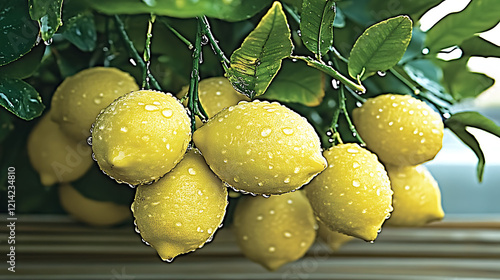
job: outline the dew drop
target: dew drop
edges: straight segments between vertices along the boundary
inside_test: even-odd
[[[177,222],[176,225],[177,226],[179,227],[183,225],[182,224],[181,222]]]
[[[189,168],[188,171],[189,174],[192,175],[196,175],[196,171],[192,168]]]
[[[150,111],[154,111],[159,109],[158,107],[154,105],[149,104],[145,106],[145,110]]]
[[[337,90],[338,88],[339,90],[340,85],[340,81],[336,80],[337,79],[332,79],[331,83],[333,88]]]
[[[288,177],[284,179],[284,183],[290,183],[290,177]]]
[[[271,134],[272,130],[270,128],[266,128],[268,129],[264,129],[261,133],[262,138],[263,137],[267,137]]]
[[[272,246],[270,247],[269,248],[269,252],[272,252],[270,253],[275,252],[276,248]]]
[[[259,215],[255,218],[260,221],[261,220],[263,220],[263,216],[261,215]]]
[[[360,182],[357,180],[353,180],[352,183],[354,187],[359,187],[360,186]]]
[[[162,115],[167,118],[169,118],[173,115],[173,111],[170,109],[166,109],[162,111]]]
[[[121,130],[123,132],[127,132],[128,130],[128,128],[126,127],[121,127],[120,131]]]
[[[91,136],[87,138],[87,144],[91,146],[92,146],[92,136]]]
[[[292,128],[283,128],[283,133],[287,135],[292,135],[293,133],[294,132]]]
[[[384,71],[377,71],[377,75],[381,77],[387,76],[385,75],[388,74]]]
[[[171,263],[174,259],[175,258],[172,258],[168,259],[163,260],[169,263]]]
[[[284,232],[284,236],[287,238],[289,238],[293,235],[289,232]]]

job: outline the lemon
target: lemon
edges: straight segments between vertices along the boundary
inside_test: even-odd
[[[353,120],[359,134],[366,143],[368,149],[377,154],[379,158],[382,162],[396,165],[417,165],[433,159],[442,147],[442,142],[444,125],[439,114],[434,111],[425,103],[408,95],[384,94],[376,97],[368,99],[361,107],[353,110]]]
[[[126,206],[116,204],[112,202],[98,201],[87,198],[80,194],[74,187],[66,183],[59,186],[59,194],[60,202],[64,210],[76,219],[89,225],[98,226],[110,226],[119,224],[131,218],[131,214],[130,209]]]
[[[224,181],[235,189],[256,194],[281,194],[297,189],[308,182],[326,167],[326,162],[321,153],[320,140],[313,128],[304,118],[286,107],[274,102],[260,101],[256,100],[252,102],[243,101],[234,106],[224,109],[213,117],[203,126],[195,131],[193,138],[195,144],[201,151],[211,169]]]
[[[30,161],[34,169],[39,173],[41,182],[44,186],[49,186],[59,182],[69,182],[77,179],[84,175],[92,164],[91,149],[84,140],[78,142],[68,137],[60,130],[58,125],[51,120],[51,111],[43,116],[30,132],[27,142],[27,148]]]
[[[260,264],[269,270],[275,270],[285,264],[296,260],[302,257],[313,243],[316,236],[316,223],[314,215],[310,205],[305,196],[302,192],[294,192],[267,198],[261,197],[244,196],[239,200],[234,212],[233,225],[233,229],[239,246],[246,257],[251,260]]]
[[[90,135],[89,131],[99,112],[117,98],[129,92],[134,91],[139,89],[133,77],[127,73],[115,68],[95,67],[81,71],[72,76],[65,79],[57,88],[52,98],[51,104],[53,113],[52,120],[59,124],[62,131],[71,137],[76,140],[86,139]]]
[[[336,251],[340,249],[340,247],[344,245],[346,243],[354,239],[354,237],[340,233],[336,231],[331,230],[321,222],[318,222],[319,227],[318,230],[318,235],[322,241],[326,243],[332,251]]]
[[[244,95],[237,92],[230,83],[226,77],[212,77],[200,81],[198,87],[198,94],[199,100],[208,117],[210,118],[223,109],[230,106],[235,105],[240,101],[250,101],[250,99]],[[189,87],[185,86],[177,95],[177,97],[182,98],[187,95]],[[202,124],[200,119],[196,116],[196,124],[199,128]],[[188,99],[186,99],[183,105],[187,105]]]
[[[329,229],[369,241],[375,240],[383,222],[392,210],[392,193],[388,176],[383,166],[372,153],[356,144],[338,144],[323,153],[328,162],[328,168],[315,178],[305,189],[307,195],[316,215]]]
[[[212,239],[215,232],[221,224],[224,217],[227,204],[227,191],[220,179],[216,177],[206,164],[202,156],[195,150],[191,150],[175,168],[158,181],[150,185],[138,186],[135,199],[131,207],[135,218],[136,224],[143,239],[156,249],[160,257],[164,260],[170,261],[175,257],[181,254],[196,250]]]
[[[427,169],[423,165],[402,167],[398,166],[388,165],[386,167],[391,182],[391,186],[394,192],[393,199],[393,204],[394,210],[391,215],[384,225],[395,226],[422,226],[433,221],[440,220],[445,216],[441,204],[441,194],[437,183]]]
[[[191,138],[190,120],[185,109],[176,98],[169,94],[148,90],[140,90],[125,95],[114,101],[99,114],[94,126],[92,136],[92,148],[96,159],[101,169],[119,182],[125,182],[132,185],[142,184],[155,181],[168,172],[182,159]]]

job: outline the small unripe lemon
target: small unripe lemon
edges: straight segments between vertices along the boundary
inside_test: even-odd
[[[119,224],[132,217],[129,207],[111,202],[99,201],[93,200],[83,196],[75,188],[68,184],[61,184],[59,187],[59,196],[61,204],[65,211],[76,219],[89,225],[98,226],[110,226]]]
[[[373,98],[368,99],[361,107],[353,110],[353,120],[358,132],[367,145],[367,148],[376,154],[382,162],[397,165],[417,165],[433,159],[442,147],[443,132],[444,126],[439,114],[434,111],[425,103],[408,95],[384,94]]]
[[[346,243],[354,239],[354,237],[335,231],[330,230],[330,229],[321,222],[318,222],[319,227],[318,230],[318,235],[322,241],[326,243],[330,248],[332,251],[336,251],[340,249],[340,247],[344,245]]]
[[[159,255],[163,260],[170,261],[179,254],[183,254],[200,248],[207,242],[211,240],[215,232],[221,224],[224,217],[227,204],[227,190],[220,179],[216,177],[206,164],[202,156],[192,149],[175,168],[158,181],[150,185],[138,186],[135,199],[131,207],[134,215],[137,227],[143,239],[156,249]]]
[[[85,174],[92,164],[91,153],[91,149],[84,139],[78,142],[67,136],[60,130],[58,125],[51,120],[51,111],[44,116],[40,120],[31,131],[27,143],[27,148],[30,161],[34,169],[39,173],[41,182],[44,186],[49,186],[55,183],[70,182],[79,178]]]
[[[326,160],[322,157],[319,138],[311,125],[302,117],[288,108],[277,103],[256,101],[250,102],[243,101],[236,105],[225,109],[213,117],[203,126],[195,131],[193,140],[202,153],[211,169],[224,181],[235,189],[256,194],[281,194],[297,189],[308,182],[326,167]]]
[[[427,169],[423,165],[415,166],[407,166],[403,167],[390,165],[387,165],[386,168],[391,182],[391,186],[394,192],[393,199],[393,204],[394,210],[389,218],[384,225],[395,226],[422,226],[433,221],[440,220],[445,216],[441,204],[441,194],[437,183]]]
[[[52,98],[51,104],[53,113],[52,120],[59,124],[62,131],[72,138],[76,140],[86,139],[90,134],[90,128],[100,111],[116,99],[125,94],[139,89],[133,77],[117,68],[96,67],[83,70],[72,76],[65,79],[57,88]]]
[[[316,215],[329,229],[369,241],[375,240],[383,222],[392,210],[392,193],[388,176],[383,166],[374,154],[356,144],[338,144],[323,153],[328,162],[328,168],[316,177],[305,189],[307,195]]]
[[[92,136],[92,148],[97,162],[102,170],[118,181],[134,185],[147,183],[155,181],[168,172],[182,159],[191,138],[190,120],[185,109],[176,98],[169,94],[148,90],[140,90],[125,95],[114,101],[100,113],[94,125]]]
[[[233,225],[238,244],[245,256],[249,259],[260,264],[269,270],[275,270],[285,264],[296,260],[302,257],[313,243],[315,239],[317,226],[312,209],[304,194],[300,191],[279,195],[275,195],[268,198],[260,197],[244,196],[239,200],[234,213]]]
[[[198,86],[199,96],[198,94],[199,100],[208,117],[210,118],[223,109],[236,104],[240,101],[250,101],[250,99],[244,95],[237,92],[230,83],[226,77],[213,77],[211,78],[207,78],[200,81]],[[181,98],[187,95],[189,87],[186,86],[176,95]],[[203,124],[197,116],[196,121],[197,128],[203,125]],[[188,100],[187,98],[183,105],[187,105]]]

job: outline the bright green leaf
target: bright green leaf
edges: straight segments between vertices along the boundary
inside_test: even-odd
[[[234,51],[230,59],[230,67],[227,72],[228,79],[232,84],[235,89],[251,98],[263,94],[266,90],[274,77],[280,69],[282,60],[291,55],[293,47],[290,37],[290,32],[285,15],[279,2],[275,2],[269,10],[263,17],[257,26],[245,39],[240,48]]]
[[[320,104],[325,94],[324,83],[325,85],[325,75],[320,71],[306,65],[306,63],[300,61],[294,62],[285,59],[281,70],[278,73],[266,92],[261,98],[287,102],[300,103],[309,106],[316,106]]]
[[[0,104],[15,115],[25,120],[30,120],[41,115],[42,112],[45,107],[42,103],[41,99],[37,91],[32,86],[21,80],[17,79],[11,79],[3,77],[0,77]]]
[[[62,29],[62,36],[72,43],[82,51],[93,51],[96,45],[97,35],[94,20],[94,16],[90,13],[83,13],[70,18],[66,21]]]
[[[485,160],[484,155],[482,151],[478,142],[474,136],[465,129],[468,127],[472,127],[480,129],[488,132],[500,137],[500,127],[491,120],[476,112],[468,111],[470,112],[462,112],[454,114],[448,119],[445,121],[445,125],[450,129],[468,146],[472,149],[478,158],[477,172],[478,180],[482,181],[484,170]]]
[[[427,36],[426,44],[430,51],[434,53],[438,52],[442,49],[456,45],[460,46],[463,41],[472,37],[476,34],[487,30],[497,25],[500,21],[500,1],[496,0],[473,0],[463,11],[450,14],[445,17],[429,30]]]
[[[405,16],[400,16],[377,23],[365,30],[362,35],[358,38],[351,51],[348,66],[348,70],[351,77],[355,78],[365,72],[365,77],[377,71],[385,71],[396,65],[403,56],[410,41],[412,33],[412,23],[409,17]]]
[[[16,60],[31,50],[37,41],[38,29],[36,22],[32,21],[28,13],[28,5],[27,1],[11,0],[2,0],[0,4],[0,65],[4,65]]]
[[[8,64],[0,67],[0,76],[11,78],[16,78],[23,79],[31,76],[38,68],[41,62],[45,49],[45,44],[40,44],[35,47],[29,52],[25,55],[19,59]]]
[[[490,42],[485,40],[478,36],[474,36],[461,43],[460,47],[463,52],[463,56],[467,57],[474,56],[490,57],[493,56],[500,57],[500,47]]]
[[[211,17],[231,21],[238,21],[250,18],[270,4],[272,0],[234,0],[230,1],[226,0],[200,0],[196,1],[186,0],[150,0],[146,1],[134,0],[84,0],[93,8],[100,12],[111,15],[116,14],[146,14],[153,13],[160,15],[183,18],[187,18],[205,15]]]
[[[333,43],[333,24],[335,17],[335,2],[332,0],[304,0],[302,6],[302,10],[300,26],[301,32],[301,37],[304,44],[308,50],[320,57],[327,53],[330,47]]]
[[[63,0],[29,0],[29,4],[30,6],[29,10],[31,19],[39,21],[41,36],[44,41],[49,41],[59,28],[62,24],[61,16]]]

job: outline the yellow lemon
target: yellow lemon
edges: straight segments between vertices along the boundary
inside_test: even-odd
[[[198,91],[199,100],[207,115],[210,118],[223,109],[236,104],[240,101],[250,101],[250,99],[244,95],[237,92],[230,83],[226,77],[213,77],[211,78],[204,79],[199,82]],[[189,87],[185,86],[177,95],[180,99],[187,95]],[[196,122],[197,127],[200,127],[202,124],[201,120],[197,117]],[[183,105],[187,105],[187,98]]]
[[[375,240],[379,230],[392,209],[392,193],[388,176],[383,166],[372,153],[356,144],[338,144],[323,153],[328,162],[328,168],[314,179],[305,189],[307,195],[316,215],[329,229],[369,241]]]
[[[341,246],[342,246],[346,243],[354,239],[354,237],[335,231],[330,230],[330,229],[321,222],[318,222],[319,227],[318,230],[318,235],[322,241],[326,243],[329,247],[331,250],[335,251],[339,250]]]
[[[52,98],[51,104],[53,113],[52,120],[59,124],[62,131],[72,138],[76,140],[86,139],[90,134],[90,128],[100,111],[117,98],[125,94],[139,89],[133,77],[127,73],[115,68],[95,67],[81,71],[72,76],[65,79],[57,88]]]
[[[384,225],[395,226],[422,226],[433,221],[440,220],[445,216],[441,204],[441,194],[437,183],[427,169],[423,165],[402,167],[398,166],[388,165],[386,167],[391,182],[391,186],[394,192],[393,199],[393,204],[394,210],[391,215]]]
[[[51,111],[44,116],[40,120],[31,131],[27,143],[27,148],[30,161],[34,169],[39,173],[41,182],[44,186],[49,186],[59,182],[69,182],[77,179],[84,175],[92,164],[91,149],[84,139],[78,142],[68,137],[60,130],[58,125],[51,120]]]
[[[227,191],[220,179],[216,177],[206,164],[202,156],[192,149],[175,168],[158,181],[150,185],[138,186],[135,199],[131,207],[134,215],[137,227],[143,239],[156,249],[159,255],[163,260],[170,261],[178,255],[192,251],[202,247],[206,242],[210,241],[223,220],[227,203]]]
[[[234,212],[233,225],[238,244],[245,256],[249,259],[260,264],[269,270],[275,270],[285,264],[296,260],[302,257],[313,243],[315,239],[317,226],[313,212],[310,205],[305,196],[302,192],[293,192],[281,195],[274,195],[268,198],[247,196],[242,197],[239,201]]]
[[[176,98],[169,94],[148,90],[140,90],[125,95],[114,101],[99,114],[94,126],[92,136],[92,148],[100,168],[110,176],[120,182],[125,182],[133,185],[142,184],[155,181],[168,172],[182,159],[191,138],[190,120],[185,109]]]
[[[320,140],[314,129],[303,117],[289,109],[277,103],[256,100],[252,102],[243,101],[236,105],[225,109],[214,116],[203,126],[195,131],[193,138],[196,145],[201,151],[211,169],[224,181],[235,189],[256,194],[281,194],[297,189],[308,182],[326,167],[326,162],[321,153]]]
[[[434,111],[425,103],[408,95],[384,94],[376,97],[368,99],[361,107],[353,110],[353,120],[358,132],[367,145],[367,148],[376,154],[382,162],[397,165],[417,165],[433,159],[442,147],[443,130],[444,126],[440,115]]]
[[[75,188],[68,184],[61,184],[59,187],[59,196],[61,204],[64,210],[76,219],[89,225],[98,226],[110,226],[119,224],[132,217],[130,209],[126,206],[117,204],[112,202],[98,201],[87,198],[80,194]]]

